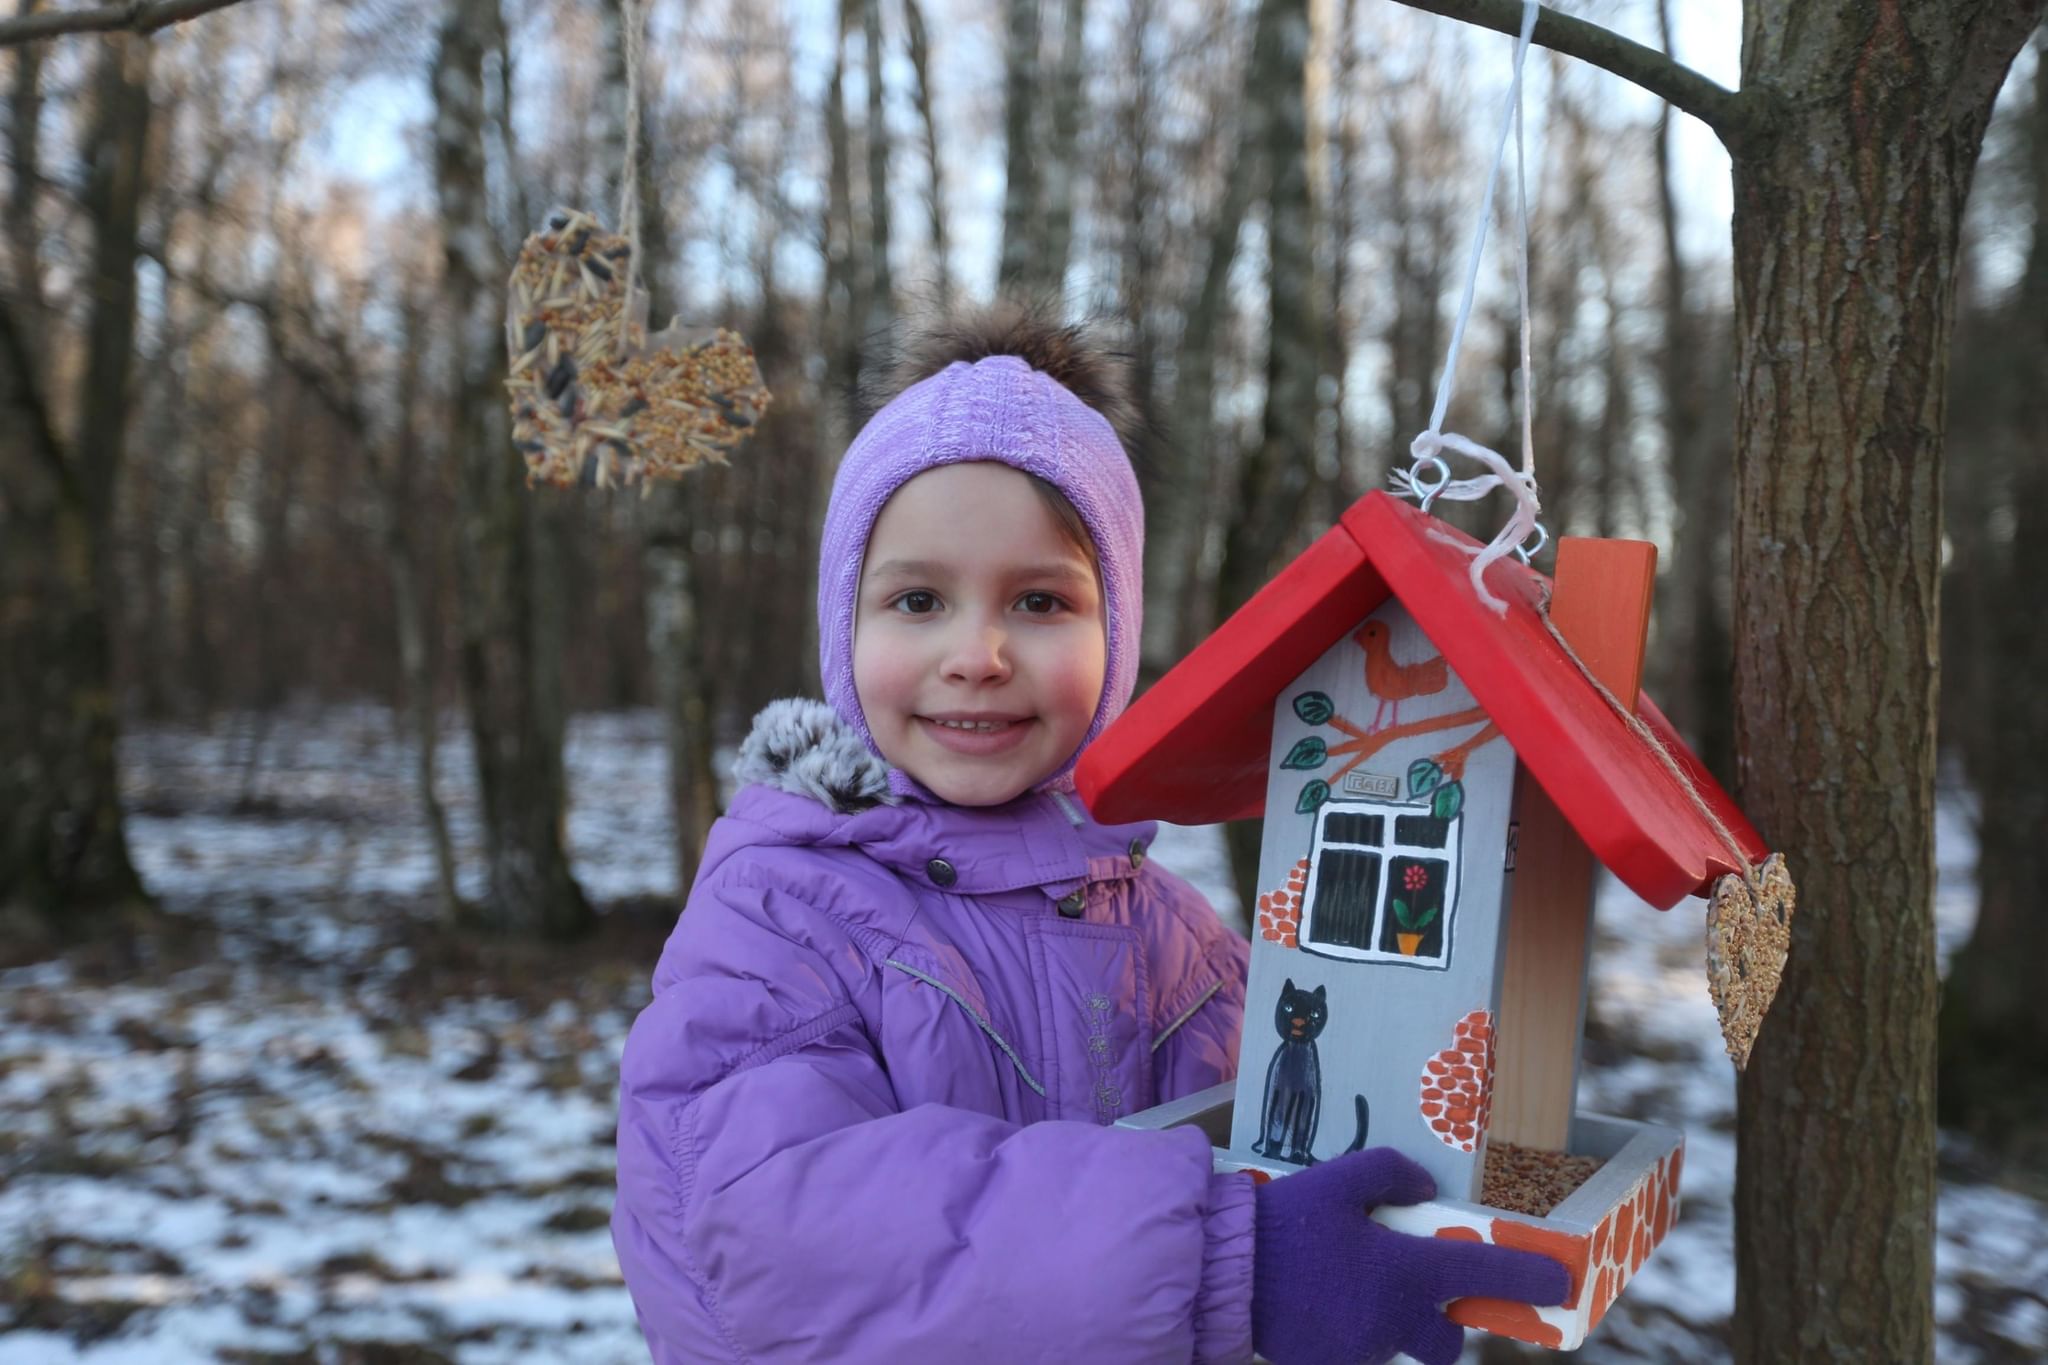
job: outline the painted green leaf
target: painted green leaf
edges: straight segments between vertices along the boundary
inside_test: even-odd
[[[1320,725],[1329,721],[1334,714],[1334,704],[1328,695],[1319,691],[1306,691],[1293,698],[1292,707],[1298,718],[1309,725]]]
[[[1297,800],[1295,809],[1297,813],[1307,814],[1313,812],[1329,799],[1330,791],[1328,783],[1320,779],[1314,779],[1305,784]]]
[[[1456,818],[1463,808],[1463,787],[1460,781],[1454,780],[1437,787],[1432,797],[1431,807],[1433,816],[1438,819],[1448,821]]]
[[[1281,764],[1282,769],[1295,770],[1313,770],[1323,765],[1327,757],[1327,743],[1320,737],[1311,736],[1300,740],[1292,748]]]
[[[1412,922],[1410,908],[1405,900],[1397,898],[1390,903],[1399,923],[1403,928],[1412,931],[1415,927]]]
[[[1437,788],[1442,778],[1442,771],[1439,765],[1429,758],[1420,758],[1410,764],[1407,774],[1411,796],[1418,797],[1428,794]]]
[[[1411,931],[1420,932],[1426,930],[1437,917],[1440,907],[1433,905],[1418,914],[1409,926]]]

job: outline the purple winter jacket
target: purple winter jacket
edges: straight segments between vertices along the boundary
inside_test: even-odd
[[[1249,1359],[1254,1198],[1243,1175],[1212,1175],[1210,1147],[1196,1128],[1146,1132],[1104,1127],[1114,1118],[1232,1077],[1249,950],[1190,886],[1143,857],[1155,826],[1094,824],[1070,796],[1040,793],[991,810],[912,800],[881,805],[887,772],[825,707],[801,704],[776,734],[758,727],[741,754],[742,791],[712,830],[690,899],[654,973],[654,998],[634,1025],[623,1053],[614,1244],[655,1361],[727,1360],[1164,1362]]]

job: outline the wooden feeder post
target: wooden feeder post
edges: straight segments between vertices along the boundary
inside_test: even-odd
[[[1573,1115],[1588,978],[1594,856],[1525,767],[1518,774],[1514,818],[1517,828],[1517,864],[1508,919],[1490,1136],[1495,1140],[1551,1151],[1566,1150]],[[1550,613],[1553,624],[1588,668],[1625,706],[1633,709],[1641,680],[1657,551],[1650,542],[1566,537],[1559,541]]]

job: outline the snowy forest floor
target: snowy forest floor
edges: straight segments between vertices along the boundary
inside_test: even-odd
[[[570,951],[497,945],[441,930],[433,921],[431,857],[413,801],[410,758],[386,712],[354,708],[130,734],[122,753],[133,853],[180,931],[118,951],[100,948],[0,971],[0,1365],[204,1361],[389,1365],[646,1361],[609,1240],[616,1063],[674,907],[660,720],[647,712],[582,717],[571,731],[572,846],[586,891],[606,909],[601,934]],[[1610,882],[1601,889],[1581,1108],[1672,1123],[1687,1130],[1682,1219],[1581,1353],[1586,1362],[1722,1360],[1733,1299],[1734,1086],[1704,984],[1698,914],[1657,914]],[[1943,1361],[2036,1360],[2048,1353],[2048,1207],[2027,1194],[1981,1181],[1961,1144],[1944,1140],[1936,1287]],[[1942,805],[1938,910],[1943,959],[1967,931],[1974,904],[1969,827],[1958,802]],[[1229,906],[1221,840],[1212,829],[1165,830],[1154,852]],[[441,767],[458,851],[474,876],[478,834],[466,744],[452,738]],[[1492,1363],[1544,1355],[1473,1334],[1466,1357]]]

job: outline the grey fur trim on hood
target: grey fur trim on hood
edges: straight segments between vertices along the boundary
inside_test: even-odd
[[[852,813],[897,800],[889,791],[888,766],[870,751],[830,705],[805,697],[772,701],[757,714],[732,769],[738,785],[762,785],[814,799],[836,813]]]

